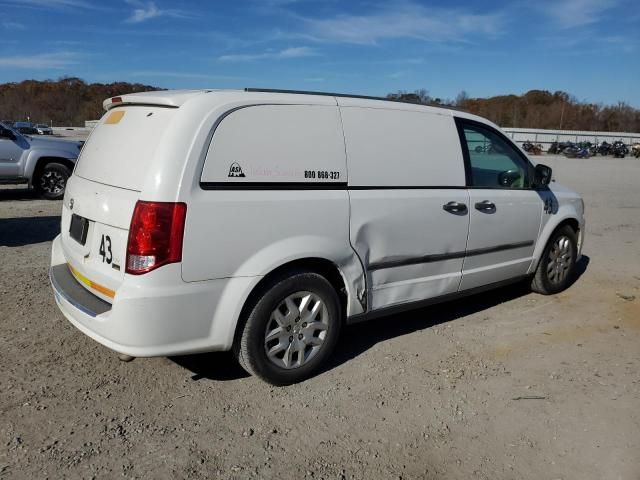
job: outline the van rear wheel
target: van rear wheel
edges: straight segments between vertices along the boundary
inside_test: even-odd
[[[282,277],[271,282],[263,291],[262,295],[255,301],[242,326],[234,350],[240,364],[248,372],[274,385],[287,385],[301,381],[313,375],[333,352],[340,332],[342,320],[339,298],[333,286],[321,275],[310,272],[297,272],[286,277]]]

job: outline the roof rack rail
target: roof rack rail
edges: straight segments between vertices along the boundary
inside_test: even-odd
[[[324,96],[328,96],[348,98],[363,99],[385,101],[418,105],[454,110],[459,110],[458,108],[451,106],[422,104],[405,100],[384,97],[350,94],[327,92],[296,90],[262,88],[244,88],[245,92],[283,93],[292,94],[300,94]]]
[[[244,91],[249,92],[281,93],[292,94],[304,94],[309,95],[328,96],[365,99],[390,101],[390,99],[383,97],[348,94],[328,92],[311,91],[297,90],[279,89],[259,88],[245,88]]]

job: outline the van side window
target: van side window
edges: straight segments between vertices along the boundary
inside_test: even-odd
[[[499,188],[522,189],[530,187],[529,165],[515,148],[494,132],[489,129],[472,124],[463,123],[464,134],[469,154],[472,186],[492,188]]]

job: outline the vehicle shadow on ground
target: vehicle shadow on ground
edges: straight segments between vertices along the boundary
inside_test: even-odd
[[[511,301],[531,293],[529,282],[520,282],[515,284],[443,303],[399,314],[388,316],[362,323],[345,327],[333,356],[320,373],[329,371],[364,353],[378,343],[394,338],[429,328],[489,309],[500,304]],[[208,353],[177,357],[172,357],[171,360],[193,373],[192,380],[199,380],[204,378],[219,381],[235,380],[249,376],[238,364],[230,352],[213,352]],[[578,263],[572,289],[586,271],[590,260],[585,254]]]
[[[378,343],[394,338],[429,328],[480,312],[487,311],[493,307],[516,299],[531,294],[530,281],[523,281],[511,285],[431,306],[373,320],[365,324],[358,324],[346,327],[342,332],[341,338],[333,357],[322,371],[328,371],[360,355]],[[568,288],[573,288],[585,272],[590,260],[588,256],[583,256],[576,266],[576,272],[572,285]]]
[[[249,377],[249,374],[240,366],[231,352],[212,352],[208,353],[171,357],[170,360],[193,373],[192,380],[198,380],[205,379],[220,381],[237,380],[237,379]]]
[[[44,216],[40,217],[28,217],[18,218],[0,219],[0,246],[15,247],[50,241],[52,241],[60,231],[60,216]]]
[[[34,189],[30,189],[26,187],[22,188],[4,188],[0,187],[0,201],[13,200],[11,201],[30,200],[38,199],[39,197],[37,193]]]

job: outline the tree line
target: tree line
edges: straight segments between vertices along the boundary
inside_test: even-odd
[[[576,130],[640,132],[640,111],[623,102],[613,105],[606,105],[582,102],[564,91],[532,90],[522,95],[504,95],[487,98],[471,98],[463,91],[454,100],[432,97],[425,89],[412,92],[402,91],[389,94],[386,98],[428,105],[450,106],[485,117],[503,127],[513,127]],[[85,121],[99,118],[103,115],[102,102],[107,98],[128,93],[157,90],[162,88],[136,83],[118,82],[106,84],[94,83],[89,84],[76,77],[65,77],[58,80],[26,80],[21,82],[0,84],[0,120],[22,121],[29,120],[35,123],[51,123],[55,126],[83,126]]]
[[[487,118],[502,127],[598,131],[640,132],[640,111],[623,102],[613,105],[605,105],[578,101],[574,96],[562,91],[551,92],[544,90],[532,90],[522,95],[504,95],[485,98],[470,98],[464,90],[453,100],[431,97],[425,89],[412,92],[401,91],[387,95],[389,99],[399,100],[428,105],[450,106]]]
[[[103,113],[102,102],[107,98],[128,93],[156,90],[161,90],[156,87],[136,83],[118,82],[108,84],[96,83],[89,84],[76,77],[66,77],[58,80],[47,80],[43,81],[27,80],[17,83],[8,83],[0,84],[0,120],[17,121],[30,121],[34,123],[45,123],[57,126],[84,126],[85,120],[99,119]]]

